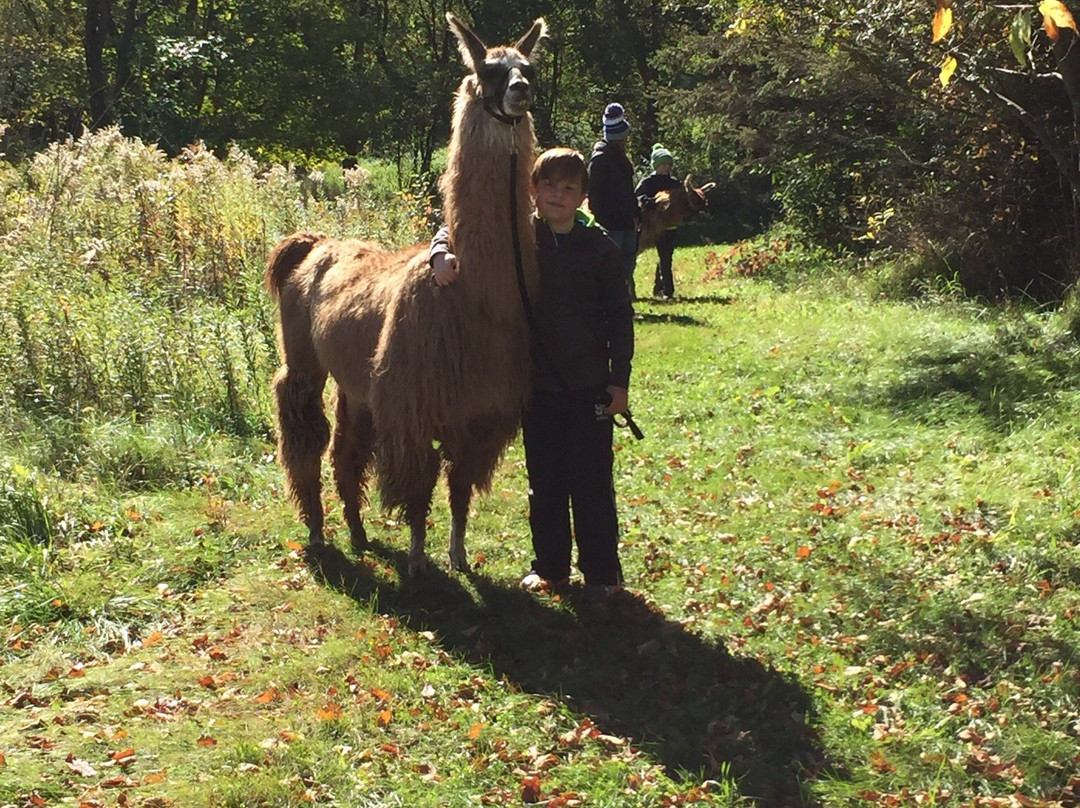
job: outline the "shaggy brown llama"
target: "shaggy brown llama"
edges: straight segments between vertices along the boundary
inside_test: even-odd
[[[693,188],[691,177],[687,175],[681,188],[661,191],[656,194],[656,205],[642,210],[642,225],[639,237],[638,251],[640,252],[655,246],[657,237],[665,230],[699,214],[704,212],[708,206],[707,192],[714,187],[716,183],[708,183],[700,188]]]
[[[451,512],[450,567],[467,570],[464,536],[473,489],[486,492],[503,451],[516,434],[528,390],[529,337],[516,278],[512,228],[517,228],[527,289],[535,296],[538,280],[528,185],[536,143],[531,116],[533,70],[528,58],[547,28],[541,17],[515,45],[489,49],[463,22],[446,14],[464,62],[470,70],[455,95],[447,168],[440,181],[446,220],[462,272],[453,286],[437,287],[429,270],[427,244],[391,253],[374,244],[299,232],[280,241],[268,260],[264,283],[280,303],[279,343],[283,361],[273,380],[281,461],[289,493],[309,531],[309,546],[324,542],[319,465],[327,445],[354,552],[369,546],[361,515],[368,478],[373,465],[383,508],[402,511],[410,528],[409,573],[414,576],[425,568],[425,523],[441,465],[446,475]],[[333,440],[323,406],[323,390],[328,374],[337,383]],[[511,163],[516,153],[516,221],[511,221]]]

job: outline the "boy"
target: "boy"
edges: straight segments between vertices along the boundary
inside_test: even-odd
[[[532,304],[538,333],[533,334],[532,393],[522,423],[530,492],[530,524],[535,557],[530,571],[521,582],[524,588],[537,591],[567,584],[570,573],[572,547],[571,512],[578,551],[578,566],[584,577],[587,597],[600,598],[621,587],[623,576],[618,557],[618,522],[613,489],[613,414],[626,412],[633,350],[633,312],[617,246],[598,229],[584,226],[577,218],[577,210],[584,200],[588,177],[585,159],[573,149],[557,148],[543,152],[534,163],[532,187],[536,209],[534,219],[541,289]],[[451,284],[459,271],[444,227],[432,242],[431,261],[436,284]]]
[[[661,143],[653,144],[650,161],[654,171],[640,182],[635,190],[635,194],[643,208],[656,205],[655,195],[661,191],[671,190],[681,187],[681,183],[672,177],[673,156]],[[674,297],[674,286],[672,268],[676,228],[670,227],[657,237],[655,246],[658,256],[658,261],[653,286],[653,296],[668,299]]]

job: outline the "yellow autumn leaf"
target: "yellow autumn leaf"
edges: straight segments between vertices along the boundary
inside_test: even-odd
[[[951,7],[944,6],[939,1],[939,5],[933,19],[933,34],[932,43],[935,43],[943,39],[951,28],[953,21],[953,12]]]
[[[958,66],[958,62],[953,56],[949,55],[945,59],[941,67],[940,74],[940,80],[943,87],[947,86]]]
[[[1043,27],[1046,33],[1053,41],[1057,41],[1060,35],[1059,28],[1070,28],[1077,32],[1077,27],[1074,17],[1064,3],[1059,0],[1043,0],[1039,6],[1039,11],[1043,16]]]

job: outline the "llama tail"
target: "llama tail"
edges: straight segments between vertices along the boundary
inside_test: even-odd
[[[286,280],[292,272],[306,257],[317,244],[326,238],[324,234],[307,231],[301,231],[287,237],[278,243],[268,258],[264,278],[264,286],[276,300]]]

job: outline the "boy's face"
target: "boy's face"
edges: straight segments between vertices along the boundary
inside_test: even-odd
[[[655,169],[657,173],[665,175],[670,175],[672,168],[672,162],[664,160],[658,162]]]
[[[575,214],[585,197],[585,192],[578,179],[560,178],[540,178],[534,190],[537,213],[554,228],[564,228],[568,230],[573,226]]]

